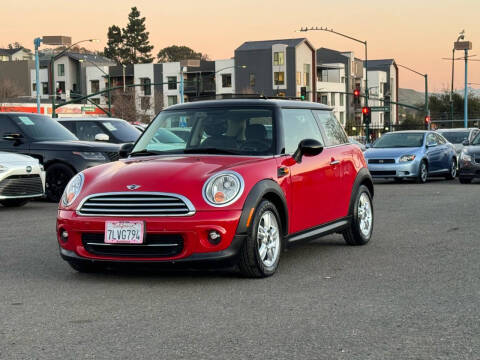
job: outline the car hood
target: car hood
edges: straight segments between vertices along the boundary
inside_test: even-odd
[[[415,154],[421,151],[422,147],[407,147],[405,148],[371,148],[367,149],[364,153],[365,158],[397,158],[401,156],[411,154]]]
[[[272,174],[276,173],[276,159],[272,157],[216,156],[180,155],[173,156],[159,156],[135,158],[131,158],[98,166],[84,171],[85,180],[82,192],[82,197],[97,193],[118,192],[133,192],[127,189],[127,185],[139,185],[135,192],[161,192],[178,194],[188,197],[197,208],[205,205],[202,195],[202,189],[206,180],[215,173],[225,170],[233,170],[237,172],[244,178],[245,186],[244,196],[253,185],[261,179],[272,178]],[[241,204],[241,201],[235,202]]]
[[[36,165],[40,162],[38,160],[32,157],[25,155],[0,151],[0,164],[3,165]]]
[[[31,150],[36,150],[75,151],[87,151],[110,152],[118,152],[120,148],[120,145],[116,144],[103,143],[97,142],[80,141],[74,140],[67,140],[65,141],[43,141],[33,142],[29,145]]]
[[[465,152],[472,154],[480,154],[480,145],[469,145],[464,147]]]

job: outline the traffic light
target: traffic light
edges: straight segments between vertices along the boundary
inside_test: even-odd
[[[307,98],[307,88],[305,87],[301,87],[301,99],[304,100]]]
[[[353,92],[354,98],[354,104],[356,105],[360,105],[360,91],[357,87],[356,90],[355,88]]]
[[[363,107],[362,110],[363,118],[363,122],[366,126],[367,125],[371,123],[371,108],[369,107]]]
[[[431,118],[429,115],[426,115],[425,118],[425,129],[429,130],[428,129],[430,128]]]

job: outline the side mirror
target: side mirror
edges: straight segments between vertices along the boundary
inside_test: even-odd
[[[466,139],[461,143],[465,146],[471,145],[470,144],[470,143],[468,139]]]
[[[318,141],[314,139],[305,139],[300,142],[297,149],[293,155],[293,159],[298,163],[301,163],[303,155],[304,156],[315,156],[319,154],[323,151],[323,145]]]
[[[109,136],[103,133],[100,133],[95,135],[95,141],[101,141],[108,142],[109,140]]]
[[[6,133],[3,135],[3,139],[5,140],[12,141],[17,141],[24,137],[21,134],[17,133]]]
[[[427,143],[426,146],[427,148],[436,147],[437,145],[437,143],[433,142],[429,142],[431,143]]]
[[[134,146],[134,144],[132,143],[125,143],[120,147],[119,154],[120,158],[127,158],[132,150]]]

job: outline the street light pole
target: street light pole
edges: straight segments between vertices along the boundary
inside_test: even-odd
[[[397,66],[399,66],[408,70],[425,78],[425,116],[430,116],[429,104],[428,87],[428,74],[423,74],[406,66],[402,65],[397,63]],[[427,126],[430,126],[430,122],[429,125]]]
[[[465,81],[464,100],[464,127],[468,129],[468,49],[465,49]]]
[[[42,38],[36,38],[34,39],[35,53],[35,61],[36,81],[36,94],[37,112],[39,115],[40,111],[40,97],[39,88],[40,90],[39,83],[40,85],[39,76],[39,71],[40,73],[39,66],[39,57],[38,48],[40,47],[42,40]]]
[[[328,29],[327,27],[310,27],[300,28],[299,32],[316,31],[323,31],[330,32],[357,42],[363,44],[365,48],[365,70],[366,68],[365,75],[365,104],[368,108],[369,103],[368,80],[368,58],[367,41],[360,40],[351,36],[337,32],[332,29]],[[369,124],[366,124],[365,128],[367,141],[368,141],[369,137]]]
[[[86,40],[82,40],[75,43],[71,45],[59,53],[60,54],[54,55],[52,54],[50,62],[51,77],[52,91],[52,118],[56,118],[57,116],[55,110],[55,99],[56,87],[54,71],[54,61],[64,55],[67,51],[76,45],[77,45],[84,42],[90,42],[99,41],[96,39],[88,39]]]

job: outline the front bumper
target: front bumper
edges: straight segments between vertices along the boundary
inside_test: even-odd
[[[232,263],[236,260],[239,251],[246,236],[245,234],[236,234],[238,224],[241,214],[241,210],[230,210],[198,211],[193,216],[177,217],[147,217],[143,218],[95,217],[86,217],[77,215],[74,211],[59,210],[57,221],[57,238],[60,248],[60,254],[64,260],[77,262],[126,263],[202,263],[209,262]],[[123,221],[136,220],[145,221],[145,229],[148,243],[148,235],[156,236],[169,235],[181,236],[183,240],[182,248],[174,256],[138,255],[130,254],[126,255],[120,254],[99,254],[91,251],[84,239],[86,234],[104,235],[106,221]],[[215,230],[221,234],[221,241],[217,244],[211,244],[208,239],[209,230]],[[68,240],[64,241],[60,236],[63,231],[68,232]],[[118,245],[127,250],[130,245]]]
[[[398,163],[374,164],[368,163],[368,168],[373,178],[400,178],[417,177],[419,169],[419,163],[414,160],[414,161]]]
[[[480,178],[480,163],[472,162],[467,162],[463,160],[460,160],[459,165],[459,177],[472,179],[475,178]]]
[[[0,200],[13,199],[29,199],[38,198],[44,196],[45,190],[45,171],[38,165],[31,165],[32,170],[29,172],[26,171],[26,166],[9,167],[7,171],[0,172]],[[39,187],[38,191],[30,191],[32,190],[29,185],[22,182],[22,178],[29,178],[31,177],[36,177],[36,179],[40,178],[41,183],[41,190]],[[6,189],[8,188],[12,189],[9,191]],[[17,182],[19,186],[15,186]],[[36,185],[40,186],[37,182]]]

